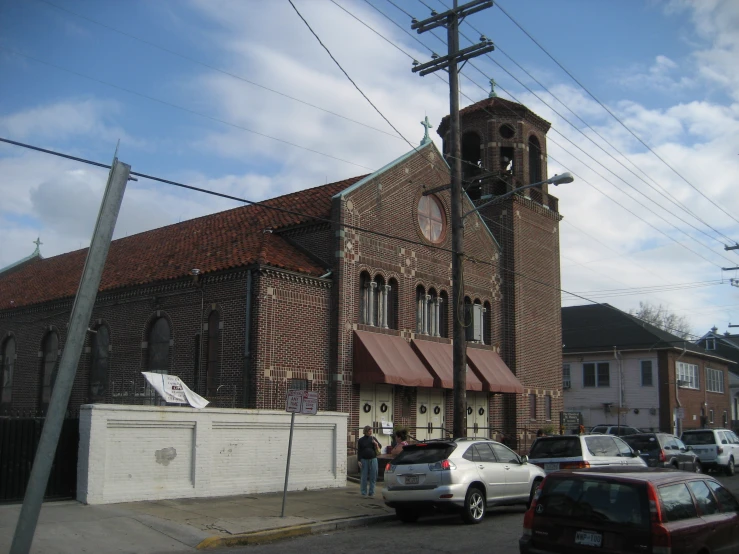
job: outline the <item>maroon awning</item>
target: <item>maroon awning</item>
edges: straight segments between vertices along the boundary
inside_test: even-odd
[[[376,383],[430,388],[434,386],[434,378],[429,372],[408,343],[401,337],[363,331],[354,331],[354,366],[353,383]]]
[[[429,371],[434,377],[434,387],[438,388],[453,389],[453,362],[452,345],[430,341],[413,339],[410,344],[421,360]],[[474,372],[470,370],[469,364],[467,365],[466,380],[466,390],[479,391],[483,391],[483,384]]]
[[[467,354],[468,362],[473,370],[484,384],[484,391],[522,394],[524,390],[523,386],[517,378],[511,371],[496,352],[491,350],[474,348],[467,348]]]

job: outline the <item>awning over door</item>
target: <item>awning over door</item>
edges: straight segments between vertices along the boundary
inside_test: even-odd
[[[483,383],[483,390],[490,392],[514,393],[521,394],[525,391],[520,382],[503,361],[497,353],[487,349],[467,348],[467,354],[468,362],[474,371]]]
[[[354,331],[354,368],[353,383],[380,383],[413,387],[434,387],[434,379],[408,343],[401,337],[363,331]]]
[[[428,370],[434,377],[434,387],[438,388],[453,389],[453,362],[452,345],[428,341],[412,339],[411,345]],[[479,391],[483,391],[483,384],[474,372],[470,370],[469,364],[467,365],[466,382],[466,390]]]

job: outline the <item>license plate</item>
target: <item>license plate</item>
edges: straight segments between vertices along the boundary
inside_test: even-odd
[[[580,545],[600,547],[602,543],[602,534],[600,533],[589,531],[577,531],[575,537],[575,543]]]
[[[419,482],[419,476],[406,476],[404,481],[406,485],[418,484]]]
[[[559,463],[545,463],[543,469],[546,471],[554,471],[559,470]]]

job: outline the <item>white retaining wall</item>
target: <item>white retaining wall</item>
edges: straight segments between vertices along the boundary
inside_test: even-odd
[[[77,495],[78,501],[93,504],[192,497],[208,497],[283,491],[290,425],[290,413],[270,410],[198,409],[191,408],[94,404],[81,407]],[[346,486],[346,453],[347,413],[320,412],[316,415],[296,415],[288,490],[314,489]]]

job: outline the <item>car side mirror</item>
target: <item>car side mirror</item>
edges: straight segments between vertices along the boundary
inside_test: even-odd
[[[634,458],[640,456],[640,450],[636,450],[632,451],[632,458]]]
[[[521,464],[527,464],[529,459],[527,455],[522,455],[520,459],[521,460]]]
[[[693,450],[692,446],[688,445],[684,448],[688,451],[692,451]]]

